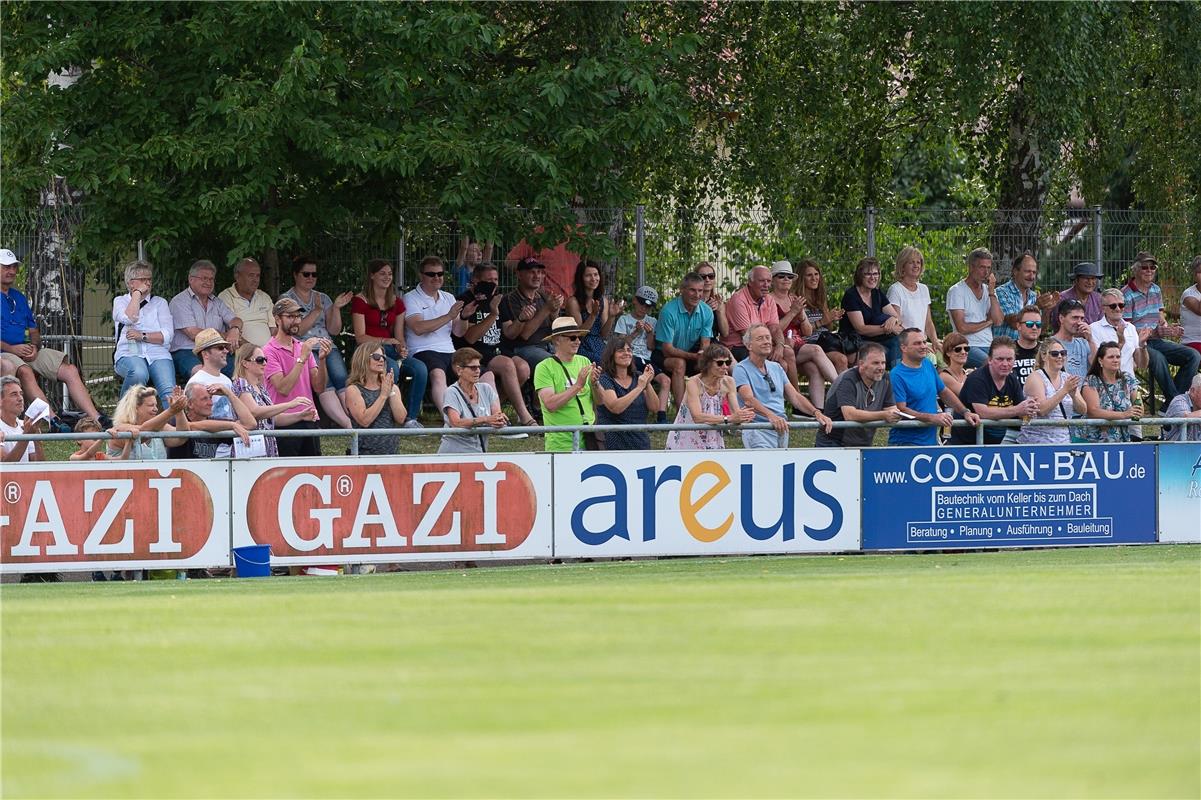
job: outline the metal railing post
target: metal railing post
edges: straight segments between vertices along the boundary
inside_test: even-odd
[[[145,251],[144,240],[139,239],[137,243],[137,259],[140,261],[145,261]]]
[[[581,436],[581,432],[578,428],[572,431],[573,444],[572,445],[572,452],[580,452]]]
[[[637,283],[639,287],[645,284],[646,280],[645,247],[645,206],[638,204],[635,208],[635,237],[637,272]]]
[[[403,221],[398,223],[398,229],[399,233],[396,268],[396,278],[398,287],[403,285],[403,277],[405,273],[406,248],[405,241],[405,227]]]
[[[1094,249],[1094,260],[1104,276],[1102,224],[1102,207],[1098,205],[1093,207]]]
[[[351,433],[352,439],[350,449],[350,453],[353,457],[359,455],[359,434],[357,429],[352,429]]]
[[[977,423],[975,433],[976,445],[983,446],[985,433],[983,419]]]
[[[866,235],[867,239],[866,244],[868,257],[876,257],[876,243],[875,232],[877,209],[873,206],[868,206],[866,210]]]

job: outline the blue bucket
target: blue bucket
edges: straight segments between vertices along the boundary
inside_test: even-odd
[[[254,545],[234,548],[232,550],[237,577],[241,578],[260,577],[268,577],[272,573],[270,564],[271,550],[271,545]]]

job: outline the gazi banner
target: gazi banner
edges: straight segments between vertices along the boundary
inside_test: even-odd
[[[1009,445],[989,447],[895,448],[865,450],[863,461],[863,548],[897,550],[1019,546],[1122,544],[1155,542],[1156,519],[1155,447],[1142,445]]]
[[[854,450],[821,450],[630,451],[554,455],[555,490],[555,555],[561,557],[596,557],[848,551],[859,549],[859,452]]]
[[[387,457],[375,459],[353,457],[313,460],[253,459],[233,462],[233,545],[271,544],[273,564],[318,564],[518,558],[548,558],[551,554],[551,475],[549,455],[499,454],[476,456]]]
[[[85,571],[95,569],[123,569],[207,567],[229,565],[228,462],[213,461],[103,462],[95,461],[6,465],[0,478],[4,500],[0,516],[0,572]]]

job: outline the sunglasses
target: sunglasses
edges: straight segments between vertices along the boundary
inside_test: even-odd
[[[1023,321],[1023,325],[1028,328],[1042,328],[1042,321]]]
[[[262,356],[246,358],[245,360],[261,365],[265,365],[268,361],[267,357]]]
[[[791,281],[797,277],[793,274],[777,274],[772,277]]]
[[[385,354],[378,352],[370,354],[370,359],[374,361],[385,361]]]
[[[303,271],[299,274],[303,277],[308,278],[317,278],[317,272],[313,271]]]
[[[1146,271],[1153,271],[1157,270],[1157,265],[1151,264],[1143,265],[1139,268]]]
[[[1106,307],[1112,310],[1117,310],[1122,309],[1126,306],[1124,302],[1120,302],[1118,303],[1112,303],[1106,304]]]
[[[769,388],[769,391],[774,394],[777,390],[776,386],[768,373],[764,372],[762,376],[766,382]]]
[[[728,366],[732,363],[732,359],[715,359],[712,363],[719,366]]]
[[[703,280],[715,280],[715,273],[698,273]]]
[[[1048,356],[1057,358],[1062,357],[1066,357],[1067,353],[1067,350],[1050,350],[1046,352]]]
[[[577,342],[581,340],[582,336],[571,334],[563,335],[566,339],[570,341]]]
[[[956,347],[951,348],[951,352],[960,353],[968,353],[970,350],[970,346],[966,345],[954,346]]]
[[[208,350],[215,350],[228,353],[230,349],[227,345],[216,345],[205,349]]]
[[[444,272],[423,272],[424,276],[433,278],[440,277],[444,277]]]
[[[480,371],[482,365],[478,364],[468,364],[460,367],[463,370]]]

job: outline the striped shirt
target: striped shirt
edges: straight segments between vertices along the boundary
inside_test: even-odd
[[[1151,329],[1157,328],[1161,321],[1161,311],[1163,307],[1162,293],[1159,286],[1152,283],[1145,293],[1139,290],[1132,280],[1123,287],[1123,294],[1126,306],[1124,312],[1124,318],[1133,323],[1138,330]]]

